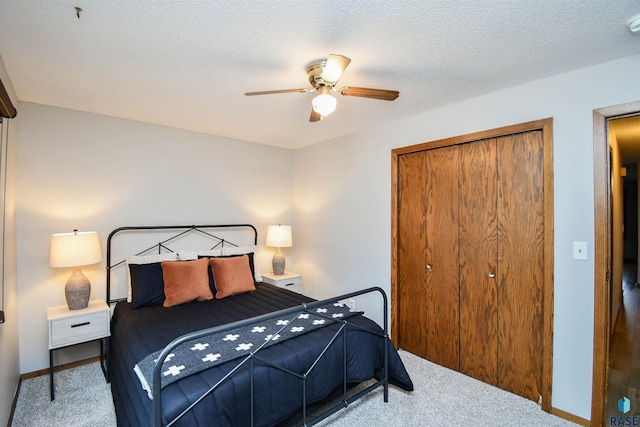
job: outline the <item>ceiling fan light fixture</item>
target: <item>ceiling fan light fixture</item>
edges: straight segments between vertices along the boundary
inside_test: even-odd
[[[331,95],[327,93],[321,93],[312,100],[312,105],[314,110],[319,114],[324,117],[330,114],[335,111],[337,104],[336,98]]]
[[[337,100],[330,92],[338,92],[344,96],[367,98],[388,101],[392,101],[399,97],[399,92],[395,90],[389,90],[349,86],[345,86],[338,90],[336,87],[336,83],[352,60],[344,55],[332,54],[325,60],[317,60],[307,65],[307,76],[312,89],[294,89],[272,90],[252,92],[246,92],[245,96],[291,93],[317,92],[318,94],[312,101],[312,107],[308,122],[318,122],[335,111],[337,104]]]

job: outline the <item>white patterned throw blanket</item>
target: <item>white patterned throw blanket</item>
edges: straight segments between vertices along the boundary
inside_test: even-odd
[[[345,319],[364,312],[351,310],[345,305],[339,302],[288,315],[271,319],[242,327],[188,341],[178,346],[165,359],[161,373],[161,387],[163,388],[180,379],[228,361],[245,356],[261,348],[265,348],[294,337]],[[163,350],[158,350],[137,363],[134,368],[143,388],[152,400],[152,392],[153,370],[156,366],[158,357]]]

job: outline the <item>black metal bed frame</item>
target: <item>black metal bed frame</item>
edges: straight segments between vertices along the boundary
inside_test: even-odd
[[[388,402],[389,375],[388,370],[388,315],[388,301],[384,290],[378,287],[373,287],[332,298],[314,302],[223,325],[192,332],[179,337],[167,345],[160,354],[153,372],[152,388],[153,398],[153,426],[162,427],[161,371],[164,361],[175,348],[188,341],[210,335],[284,316],[295,316],[321,306],[362,295],[377,292],[381,294],[383,305],[383,333],[369,330],[352,323],[347,319],[341,320],[331,319],[341,325],[306,372],[298,373],[271,363],[260,356],[259,352],[268,345],[268,341],[249,354],[241,358],[234,368],[166,425],[171,426],[223,383],[242,367],[248,364],[250,371],[250,398],[251,426],[254,426],[254,365],[257,361],[302,380],[302,426],[312,426],[378,388],[383,387],[383,402]],[[362,390],[349,396],[347,380],[347,327],[356,328],[376,335],[385,341],[384,345],[383,376]],[[343,340],[343,382],[342,399],[307,422],[306,380],[334,342],[341,336]],[[122,231],[167,230],[184,230],[138,253],[145,253],[157,247],[159,252],[163,249],[172,252],[165,244],[174,239],[192,231],[201,233],[218,240],[216,247],[226,244],[237,246],[236,244],[205,231],[203,229],[230,228],[252,228],[254,235],[254,244],[257,244],[257,231],[252,224],[225,224],[219,225],[163,226],[139,226],[121,227],[111,232],[107,240],[107,272],[106,287],[108,305],[125,299],[111,299],[111,269],[124,263],[124,260],[112,265],[111,260],[112,237]]]

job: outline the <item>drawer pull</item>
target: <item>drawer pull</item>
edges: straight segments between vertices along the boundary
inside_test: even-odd
[[[80,324],[75,324],[71,325],[71,328],[79,327],[88,325],[92,322],[86,321],[88,322],[78,323]]]
[[[294,283],[287,283],[289,284],[285,284],[285,286],[292,286],[296,284]]]

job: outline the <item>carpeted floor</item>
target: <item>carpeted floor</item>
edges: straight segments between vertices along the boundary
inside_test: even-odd
[[[390,387],[388,404],[383,402],[382,390],[377,390],[349,406],[346,410],[335,414],[318,425],[325,427],[347,426],[352,427],[391,426],[420,426],[457,427],[464,426],[501,427],[508,426],[531,427],[575,427],[576,424],[542,411],[536,403],[435,364],[401,350],[400,355],[414,383],[414,391],[406,392],[394,387]]]
[[[49,385],[49,376],[45,375],[22,381],[13,419],[11,426],[16,427],[97,427],[116,426],[116,419],[109,385],[106,383],[98,362],[55,373],[55,400],[50,402]]]
[[[348,426],[353,427],[394,426],[499,426],[516,425],[520,427],[575,427],[575,424],[542,411],[535,403],[434,364],[401,350],[401,356],[414,383],[415,389],[411,394],[390,386],[389,402],[384,404],[381,389],[358,401],[318,425],[326,427]],[[109,388],[96,361],[91,364],[56,373],[56,401],[50,402],[47,375],[23,381],[17,403],[12,426],[17,427],[48,427],[52,426],[79,427],[116,426],[116,421]]]

